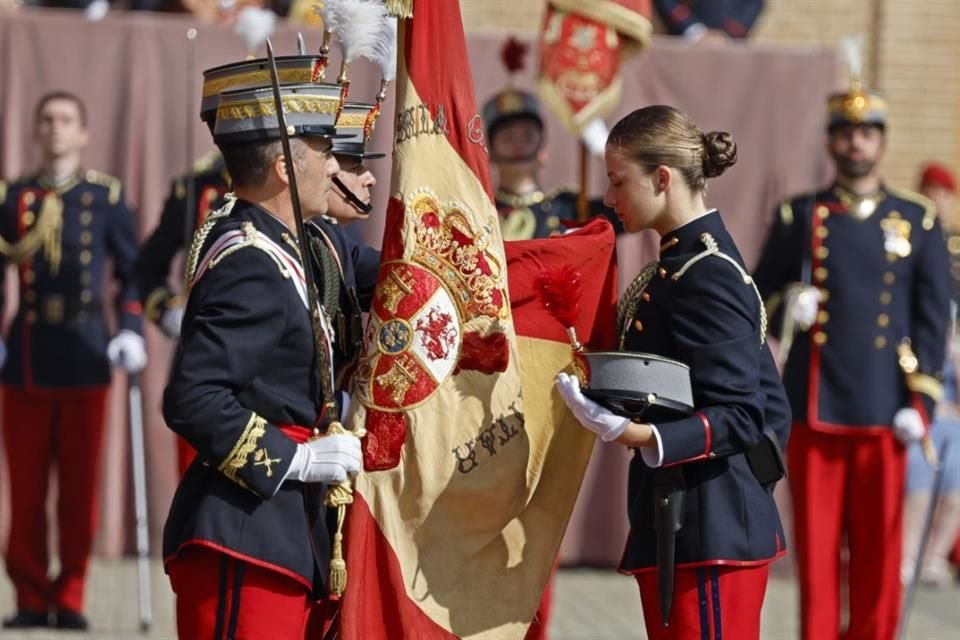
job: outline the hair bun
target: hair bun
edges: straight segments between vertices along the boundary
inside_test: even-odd
[[[705,178],[711,178],[719,176],[727,169],[737,162],[737,146],[729,132],[714,131],[704,134],[703,139],[704,143],[703,170]]]

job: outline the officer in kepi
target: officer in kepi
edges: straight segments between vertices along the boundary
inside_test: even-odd
[[[302,638],[311,602],[324,598],[331,543],[320,501],[325,484],[340,484],[362,466],[360,442],[354,435],[324,435],[332,414],[333,331],[322,308],[313,327],[309,303],[314,277],[303,270],[295,212],[298,205],[304,218],[326,214],[331,180],[339,168],[332,152],[335,118],[342,107],[340,85],[319,83],[283,84],[279,87],[300,201],[293,203],[272,87],[248,85],[218,94],[212,133],[233,181],[235,197],[207,218],[194,237],[187,263],[188,294],[179,349],[164,397],[164,416],[168,425],[198,452],[176,492],[164,530],[164,558],[176,599],[179,637],[212,637],[218,629],[239,637]],[[270,73],[263,59],[220,68],[221,76],[237,76],[225,84],[238,87],[242,78],[264,77],[248,70]],[[296,67],[308,78],[318,56],[283,56],[285,68]]]
[[[512,74],[522,68],[527,46],[513,39],[507,39],[500,56],[511,77],[507,87],[490,97],[484,105],[482,113],[491,164],[495,171],[497,187],[495,197],[504,240],[523,240],[561,234],[568,225],[577,221],[577,190],[564,187],[545,190],[541,187],[538,174],[546,164],[546,130],[539,103],[534,95],[513,85]],[[608,208],[604,207],[599,199],[589,201],[589,214],[603,214],[614,226],[618,233],[622,231],[620,223]]]
[[[43,161],[39,171],[8,184],[0,182],[0,253],[3,265],[16,264],[20,303],[8,337],[9,354],[0,374],[3,394],[3,434],[10,478],[11,526],[5,561],[17,597],[17,613],[4,621],[4,628],[56,627],[83,631],[89,624],[83,613],[86,573],[97,523],[99,478],[111,365],[136,373],[146,365],[140,305],[131,274],[137,248],[132,217],[126,205],[119,179],[81,167],[81,155],[89,140],[86,106],[77,95],[57,90],[42,96],[34,110],[35,137]],[[50,467],[57,467],[60,574],[50,578],[46,510]],[[120,332],[110,339],[105,316],[104,272],[111,258],[120,293],[114,302]]]
[[[886,102],[861,84],[859,70],[851,66],[851,88],[828,97],[827,148],[837,170],[833,184],[819,191],[789,198],[774,210],[775,221],[754,276],[765,299],[774,335],[779,335],[784,384],[795,421],[788,453],[795,526],[795,544],[800,586],[802,638],[826,640],[840,636],[841,543],[845,534],[849,555],[849,636],[891,640],[896,633],[901,601],[900,567],[906,444],[923,439],[942,391],[941,379],[950,292],[947,251],[940,223],[930,200],[885,184],[878,167],[886,146]]]
[[[333,140],[333,152],[339,166],[339,172],[332,179],[332,187],[328,194],[328,209],[326,214],[312,218],[306,227],[316,268],[320,275],[322,298],[335,330],[334,358],[339,390],[350,393],[349,380],[362,343],[361,313],[369,311],[380,263],[380,251],[354,240],[354,235],[346,230],[346,226],[369,218],[372,210],[371,191],[377,181],[367,165],[367,161],[384,158],[386,154],[367,150],[366,145],[372,135],[380,108],[379,104],[351,102],[345,104],[336,124],[337,138]]]

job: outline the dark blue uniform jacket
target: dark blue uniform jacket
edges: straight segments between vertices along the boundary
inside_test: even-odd
[[[795,419],[817,430],[864,434],[888,429],[898,408],[914,406],[928,419],[942,391],[941,379],[950,291],[949,261],[942,229],[930,202],[914,194],[883,189],[872,215],[861,220],[850,214],[849,195],[839,187],[792,198],[781,205],[754,276],[772,317],[771,332],[779,335],[786,286],[802,281],[821,290],[821,303],[814,326],[796,335],[784,370],[784,382]],[[901,368],[899,349],[907,340],[918,361],[918,370],[907,376]]]
[[[266,566],[297,579],[321,594],[329,560],[329,538],[319,503],[324,487],[283,480],[295,452],[295,443],[280,431],[279,425],[314,426],[321,397],[310,317],[289,270],[280,270],[284,261],[251,244],[228,252],[195,282],[188,297],[180,346],[164,398],[164,417],[168,425],[199,452],[177,489],[164,530],[163,555],[168,560],[187,544],[200,544]],[[256,206],[239,199],[227,217],[210,216],[194,240],[205,248],[189,258],[201,257],[216,240],[229,232],[260,232],[282,248],[287,260],[300,262],[292,233],[277,219]]]
[[[57,389],[78,389],[107,385],[111,378],[106,351],[110,335],[104,312],[105,269],[112,258],[113,274],[121,287],[116,302],[118,328],[142,332],[142,312],[132,274],[137,249],[132,214],[125,204],[119,180],[95,171],[85,171],[54,190],[36,177],[22,178],[8,185],[0,182],[0,250],[4,261],[17,263],[20,305],[8,337],[8,356],[0,375],[1,383],[31,390]]]
[[[744,455],[760,441],[764,428],[773,430],[780,445],[785,448],[790,426],[789,408],[771,355],[763,340],[761,302],[749,276],[744,272],[743,261],[719,214],[714,211],[690,222],[662,238],[659,267],[639,297],[635,314],[626,320],[624,350],[670,357],[689,365],[696,414],[687,418],[655,425],[662,439],[664,459],[662,468],[650,468],[637,453],[629,470],[628,507],[631,531],[620,570],[633,573],[655,568],[656,558],[653,500],[654,487],[664,475],[680,470],[685,488],[683,524],[676,537],[676,567],[722,564],[741,566],[767,563],[784,551],[784,535],[770,484],[762,486]],[[716,253],[703,253],[715,242]]]

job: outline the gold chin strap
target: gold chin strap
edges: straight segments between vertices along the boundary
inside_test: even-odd
[[[28,232],[17,242],[11,244],[0,238],[0,255],[6,256],[13,262],[19,264],[29,259],[42,247],[44,251],[43,255],[49,264],[51,273],[55,276],[59,271],[62,255],[63,202],[56,193],[50,192],[44,196],[34,228]]]

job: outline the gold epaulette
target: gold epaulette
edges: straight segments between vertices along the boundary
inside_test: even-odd
[[[110,204],[117,204],[120,199],[122,185],[119,179],[113,176],[94,170],[88,170],[85,175],[86,180],[91,183],[106,187],[108,190],[108,200]]]
[[[174,182],[174,186],[173,190],[175,199],[181,200],[186,197],[186,181],[184,177],[178,177]]]
[[[573,195],[575,196],[579,194],[579,189],[567,185],[556,187],[546,192],[545,197],[547,199],[553,199],[558,197],[561,195]]]
[[[888,188],[887,190],[893,195],[899,198],[915,204],[923,208],[922,226],[924,230],[930,231],[934,226],[937,214],[933,201],[921,194],[908,190],[896,188]]]
[[[678,270],[670,276],[673,281],[679,281],[691,267],[705,258],[713,256],[721,259],[732,265],[740,275],[744,284],[751,286],[755,293],[759,302],[760,316],[760,340],[762,345],[766,339],[767,317],[764,302],[754,280],[734,258],[720,250],[717,242],[710,233],[705,232],[700,235],[701,242],[705,245],[705,249],[691,258]]]
[[[192,174],[199,174],[208,172],[215,168],[216,164],[220,161],[221,156],[218,151],[210,151],[199,158],[192,164]]]
[[[8,189],[8,185],[6,181],[0,180],[0,205],[5,204]]]
[[[796,213],[794,210],[794,203],[800,200],[814,202],[816,201],[817,192],[812,191],[793,194],[781,202],[779,206],[779,214],[782,225],[791,225],[796,219]]]

